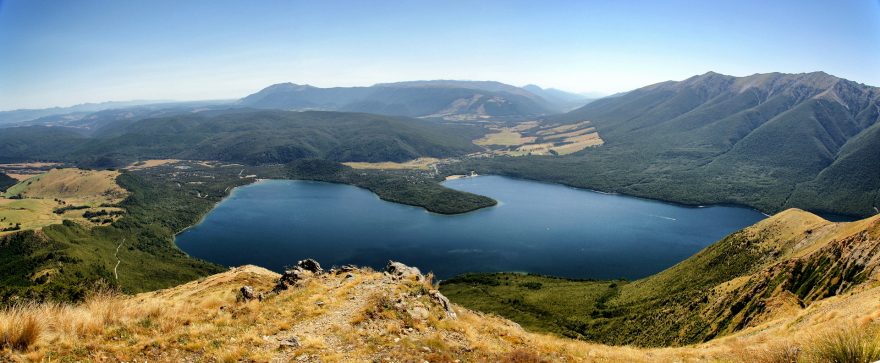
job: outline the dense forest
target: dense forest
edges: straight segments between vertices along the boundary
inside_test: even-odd
[[[66,161],[89,167],[115,167],[138,160],[171,158],[231,161],[253,164],[285,163],[302,158],[323,158],[336,161],[404,161],[424,156],[443,157],[459,155],[480,149],[470,142],[481,135],[482,128],[444,124],[432,121],[366,114],[333,112],[318,112],[258,111],[243,109],[235,109],[212,112],[179,114],[172,116],[111,123],[88,138],[74,129],[40,126],[9,128],[0,133],[0,162],[44,160]]]

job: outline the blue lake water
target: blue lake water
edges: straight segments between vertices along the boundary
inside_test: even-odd
[[[389,259],[397,260],[444,278],[466,272],[519,271],[577,278],[640,278],[662,270],[692,255],[706,246],[737,230],[763,219],[764,215],[752,209],[729,206],[695,208],[618,195],[609,195],[558,185],[493,176],[481,176],[444,182],[447,187],[488,196],[500,201],[498,206],[454,216],[433,214],[422,209],[383,201],[369,191],[348,185],[305,181],[269,180],[238,188],[206,216],[202,222],[177,236],[177,245],[192,256],[229,266],[255,264],[279,271],[300,259],[315,258],[324,266],[352,264],[382,268]]]

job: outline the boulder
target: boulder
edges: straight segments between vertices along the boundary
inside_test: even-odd
[[[436,290],[431,290],[429,293],[432,298],[440,305],[450,318],[455,319],[458,317],[452,308],[451,304],[447,297],[446,297]]]
[[[292,269],[288,270],[284,272],[273,290],[276,293],[281,291],[286,290],[297,282],[305,278],[307,273],[301,266],[297,266]]]
[[[349,264],[345,265],[342,265],[344,266],[338,268],[335,272],[337,274],[352,272],[359,270],[360,269],[356,266]]]
[[[297,337],[293,336],[290,337],[282,340],[278,343],[282,346],[284,346],[296,348],[300,347],[301,345]]]
[[[310,258],[310,259],[301,260],[297,262],[297,266],[307,271],[317,274],[323,273],[323,270],[320,265],[316,260]]]
[[[255,299],[257,296],[255,291],[253,287],[251,286],[247,286],[247,285],[240,288],[240,293],[243,300],[247,301]]]
[[[415,278],[416,281],[420,281],[424,278],[419,269],[415,267],[411,267],[399,262],[393,261],[389,261],[385,268],[385,272],[397,279]]]

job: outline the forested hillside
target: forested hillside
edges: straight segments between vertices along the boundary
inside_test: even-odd
[[[171,158],[234,161],[252,164],[283,163],[302,158],[323,158],[336,161],[405,161],[423,156],[440,157],[460,155],[480,149],[470,142],[482,134],[479,128],[463,126],[450,126],[423,120],[355,113],[319,112],[258,111],[237,109],[204,113],[188,113],[164,117],[112,123],[99,130],[91,137],[82,136],[72,129],[40,126],[4,129],[0,137],[0,161],[51,160],[73,162],[92,167],[115,167],[137,160]]]
[[[572,185],[695,204],[714,203],[747,204],[772,213],[794,205],[829,212],[859,215],[873,215],[878,204],[877,191],[880,187],[880,170],[877,166],[878,121],[880,117],[880,90],[819,72],[806,74],[760,74],[738,78],[709,72],[680,82],[666,82],[638,89],[619,96],[598,100],[569,113],[548,119],[557,122],[591,121],[605,142],[603,147],[585,151],[569,158],[525,158],[509,160],[480,161],[485,171],[560,182]]]

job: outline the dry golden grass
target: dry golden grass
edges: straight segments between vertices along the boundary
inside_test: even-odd
[[[514,146],[528,144],[535,141],[537,137],[523,137],[520,132],[514,131],[508,128],[501,128],[498,132],[487,134],[482,138],[474,141],[474,144],[486,146],[489,145],[510,146]]]
[[[586,138],[581,141],[571,143],[551,148],[560,155],[565,155],[577,152],[593,146],[598,146],[604,144],[604,142],[597,134],[593,133],[594,134],[583,135],[591,137]],[[594,138],[590,135],[596,135]]]
[[[182,161],[178,159],[150,159],[152,160],[147,160],[136,162],[126,166],[126,169],[131,170],[138,170],[150,168],[170,164]]]
[[[29,178],[9,188],[4,194],[0,194],[0,229],[20,223],[21,230],[35,230],[49,225],[61,223],[65,219],[76,221],[90,226],[95,225],[83,217],[84,212],[96,212],[103,210],[109,212],[122,210],[114,207],[101,207],[101,205],[118,203],[127,196],[127,192],[116,183],[117,171],[99,171],[72,169],[53,169],[48,172]],[[90,208],[71,210],[58,214],[53,210],[66,206],[85,206]],[[108,219],[116,220],[117,216],[104,216],[99,220]],[[20,196],[25,199],[7,199],[14,196]],[[2,234],[14,232],[0,232]]]
[[[579,129],[585,127],[590,124],[590,121],[582,121],[575,124],[569,124],[558,126],[543,130],[537,132],[538,135],[550,135],[557,134]]]
[[[417,170],[429,170],[432,164],[438,163],[439,159],[427,157],[424,157],[400,163],[396,162],[377,162],[373,163],[369,162],[345,162],[343,164],[356,169],[371,169],[394,170],[406,169]]]
[[[517,147],[513,149],[499,149],[491,150],[490,153],[496,155],[518,156],[533,155],[549,155],[553,154],[564,155],[580,151],[592,146],[600,146],[605,142],[600,138],[594,127],[590,127],[590,121],[584,121],[577,123],[547,128],[533,133],[538,136],[523,136],[520,132],[536,128],[539,124],[535,121],[521,123],[516,126],[496,129],[494,133],[488,134],[482,138],[474,141],[475,144],[485,146],[498,146]],[[539,139],[546,142],[535,143]]]
[[[99,170],[85,170],[70,168],[64,169],[53,169],[47,172],[33,177],[11,187],[5,192],[5,196],[20,195],[26,198],[41,199],[56,199],[69,200],[73,203],[95,205],[106,203],[117,203],[126,197],[127,192],[116,183],[116,179],[119,175],[119,171]]]
[[[330,361],[456,361],[539,362],[543,361],[712,362],[718,361],[783,362],[793,359],[812,359],[830,351],[871,351],[880,315],[880,286],[868,287],[857,292],[820,301],[803,310],[756,327],[703,344],[676,348],[656,348],[614,347],[528,332],[506,319],[453,306],[459,318],[451,320],[428,293],[434,288],[430,281],[397,281],[381,273],[363,270],[346,279],[345,274],[314,276],[279,294],[268,294],[263,301],[240,301],[236,290],[246,284],[264,293],[270,290],[279,275],[258,267],[244,266],[170,289],[130,296],[100,293],[77,305],[48,304],[19,306],[0,311],[0,357],[13,360],[94,361],[287,361],[299,359]],[[298,346],[282,345],[295,337]]]
[[[586,128],[570,132],[563,133],[546,136],[543,138],[547,140],[562,139],[596,132],[594,127],[588,127]]]

